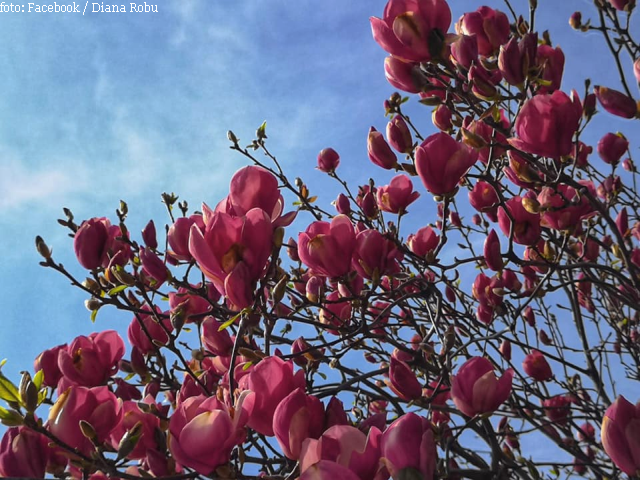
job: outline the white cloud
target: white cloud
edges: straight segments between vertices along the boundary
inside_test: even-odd
[[[42,205],[61,204],[63,199],[72,193],[76,193],[85,189],[87,184],[83,169],[72,171],[62,167],[41,167],[27,168],[22,160],[16,154],[0,146],[0,157],[2,161],[0,168],[0,211],[4,212],[8,209],[14,209],[37,204]],[[52,162],[53,166],[59,162]]]

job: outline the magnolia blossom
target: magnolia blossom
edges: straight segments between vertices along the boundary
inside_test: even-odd
[[[483,357],[473,357],[464,364],[452,378],[450,395],[457,408],[468,417],[480,414],[492,413],[504,403],[511,393],[512,381],[515,372],[510,368],[504,372],[503,376],[498,379],[494,372],[494,368],[490,361]]]
[[[438,37],[431,32],[437,31],[443,38],[451,24],[451,12],[446,0],[423,0],[419,2],[407,0],[389,0],[385,8],[382,19],[375,17],[370,19],[374,39],[385,51],[401,59],[411,61],[430,61],[432,56],[431,52],[434,50],[433,38]]]

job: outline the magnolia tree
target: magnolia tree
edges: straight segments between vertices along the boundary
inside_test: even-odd
[[[533,30],[536,6],[532,0],[526,21],[505,1],[505,13],[485,6],[462,16],[454,26],[446,0],[389,0],[382,17],[370,19],[374,39],[389,55],[384,65],[388,82],[411,97],[396,93],[384,103],[389,121],[386,134],[370,129],[367,154],[376,167],[397,172],[389,184],[348,185],[340,176],[338,153],[329,147],[318,155],[318,170],[339,183],[343,191],[330,208],[321,206],[301,179],[290,179],[267,146],[264,124],[248,146],[229,131],[231,147],[249,162],[232,177],[227,198],[193,213],[173,195],[163,195],[171,221],[159,236],[151,220],[138,237],[126,227],[127,207],[122,203],[115,218],[91,218],[78,224],[69,210],[60,223],[71,231],[75,254],[87,277],[77,278],[56,261],[42,238],[35,240],[44,267],[57,271],[85,293],[92,318],[105,309],[119,309],[129,315],[128,346],[115,330],[97,332],[45,350],[17,385],[0,375],[0,417],[7,430],[0,444],[0,472],[3,476],[97,478],[157,478],[385,480],[585,477],[612,479],[640,475],[640,389],[632,399],[617,394],[622,385],[631,392],[640,380],[640,199],[628,140],[620,134],[600,131],[593,147],[582,142],[594,114],[638,120],[631,70],[640,82],[640,48],[628,28],[634,5],[631,0],[597,0],[589,22],[576,12],[569,21],[576,30],[600,32],[621,73],[620,91],[587,83],[583,92],[561,90],[564,52]],[[420,133],[401,108],[409,100],[431,107],[436,133]],[[432,212],[412,212],[412,202],[427,195]]]

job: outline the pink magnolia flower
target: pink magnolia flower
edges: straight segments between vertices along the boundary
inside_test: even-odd
[[[386,382],[389,387],[400,399],[408,401],[417,399],[422,397],[422,387],[415,374],[405,362],[398,359],[392,355],[390,360],[389,369],[389,377]]]
[[[579,195],[575,189],[565,184],[559,184],[554,187],[544,187],[538,195],[537,200],[543,212],[541,219],[541,225],[547,227],[559,230],[573,230],[580,225],[582,219],[586,218],[592,215],[594,210],[586,195]],[[591,182],[581,181],[580,183],[595,196],[596,192],[595,188]]]
[[[484,56],[490,56],[502,45],[508,41],[510,34],[510,25],[507,16],[502,12],[483,5],[476,12],[465,13],[456,24],[456,29],[457,33],[467,35],[475,35],[477,39],[479,53]]]
[[[299,234],[298,241],[298,253],[302,262],[310,268],[314,274],[327,276],[333,278],[343,276],[351,270],[351,258],[356,245],[355,232],[350,219],[344,215],[337,215],[330,223],[320,221],[311,223],[305,232]]]
[[[350,323],[352,310],[351,301],[341,299],[339,292],[334,291],[327,295],[325,299],[326,301],[323,307],[320,311],[319,317],[319,321],[323,324],[337,328],[346,326]],[[329,333],[338,334],[338,330],[334,329],[328,329]]]
[[[448,134],[441,132],[430,136],[416,149],[416,169],[426,189],[434,195],[445,195],[452,192],[470,168],[474,165],[478,158],[478,153],[473,149],[457,141]]]
[[[630,10],[635,4],[635,0],[608,0],[609,3],[616,9],[620,11],[630,11]]]
[[[484,142],[485,146],[480,147],[476,147],[478,151],[480,161],[487,165],[490,158],[496,159],[503,156],[505,152],[503,145],[507,145],[507,140],[504,134],[483,120],[474,120],[467,125],[467,130],[480,138]],[[497,126],[502,127],[505,131],[509,130],[510,124],[501,109],[501,119]]]
[[[606,411],[603,418],[601,433],[603,447],[615,465],[630,476],[636,475],[640,469],[640,405],[632,405],[624,396],[619,396],[616,400]]]
[[[400,153],[410,153],[413,149],[413,141],[411,133],[405,121],[400,115],[396,115],[387,125],[386,134],[389,144]]]
[[[48,447],[49,440],[43,435],[34,431],[27,427],[16,427],[7,429],[0,442],[0,477],[44,478],[48,461],[54,451]]]
[[[541,230],[540,221],[540,215],[528,212],[523,206],[521,197],[513,197],[506,202],[505,207],[498,208],[498,219],[499,225],[504,235],[508,237],[511,232],[511,227],[512,223],[509,215],[513,218],[514,222],[513,229],[513,242],[523,245],[531,245],[537,242],[540,237]]]
[[[516,185],[523,188],[534,189],[537,181],[543,177],[531,162],[527,161],[517,150],[508,150],[509,166],[504,169],[504,172],[507,178]]]
[[[501,253],[500,245],[500,241],[495,231],[492,228],[485,241],[483,250],[485,262],[488,268],[495,271],[501,271],[504,265]]]
[[[230,356],[233,348],[233,341],[227,329],[220,331],[219,328],[221,324],[212,315],[205,318],[202,324],[202,331],[201,338],[203,345],[207,351],[219,356]]]
[[[389,0],[385,8],[382,19],[375,17],[370,18],[374,40],[387,52],[404,60],[420,62],[431,60],[434,48],[433,38],[444,37],[451,23],[451,12],[446,0]]]
[[[150,220],[141,232],[143,240],[146,246],[152,249],[157,249],[158,245],[157,240],[156,228],[153,220]]]
[[[174,315],[179,314],[184,318],[185,323],[190,323],[200,321],[212,309],[212,305],[218,302],[220,298],[220,294],[211,283],[206,283],[204,289],[206,296],[191,292],[202,288],[202,284],[191,285],[191,290],[181,286],[176,292],[169,292],[169,304],[171,311]]]
[[[119,226],[111,224],[107,218],[93,218],[83,222],[80,226],[74,237],[74,251],[79,262],[84,268],[93,269],[100,267],[106,267],[109,263],[110,259],[116,256],[120,252],[117,264],[124,264],[130,260],[131,256],[131,251],[129,245],[122,241],[116,239],[123,235]]]
[[[159,287],[166,281],[169,275],[169,271],[164,263],[152,249],[148,247],[140,248],[139,255],[144,273],[156,281],[154,286]]]
[[[142,411],[138,405],[138,402],[130,401],[123,402],[123,415],[122,422],[111,432],[110,439],[111,445],[117,449],[120,442],[126,432],[130,430],[140,422],[141,424],[141,434],[133,450],[126,457],[130,459],[145,459],[149,450],[157,450],[158,446],[155,437],[155,431],[160,428],[160,418],[152,413]],[[155,405],[154,401],[151,397],[147,397],[142,403],[148,405]]]
[[[337,463],[326,460],[321,460],[306,469],[298,479],[299,480],[334,480],[338,479],[343,480],[359,480],[359,477],[350,470]]]
[[[378,230],[372,229],[368,229],[358,233],[356,240],[356,247],[353,254],[353,259],[352,263],[355,270],[366,279],[379,278],[385,275],[391,275],[400,272],[400,266],[398,262],[403,259],[403,254],[397,247],[394,241],[387,238],[381,234]]]
[[[257,166],[246,166],[237,171],[231,179],[229,195],[216,206],[215,212],[223,212],[235,217],[243,217],[248,215],[250,211],[257,208],[263,210],[272,221],[275,226],[288,226],[294,219],[297,212],[292,212],[282,215],[284,207],[284,200],[278,186],[278,182],[275,176],[263,167]],[[205,211],[205,225],[207,220]]]
[[[480,212],[489,213],[494,216],[499,202],[499,198],[493,186],[485,181],[479,180],[469,192],[468,196],[470,204],[473,208]]]
[[[80,336],[74,339],[66,349],[61,349],[58,354],[58,365],[63,376],[62,381],[67,386],[71,384],[81,385],[90,387],[102,385],[113,375],[118,371],[118,364],[124,355],[125,347],[123,340],[115,330],[109,330],[104,332],[94,333],[88,336]]]
[[[378,428],[372,427],[367,435],[357,428],[346,425],[336,425],[327,429],[318,440],[309,438],[303,442],[300,458],[300,469],[303,474],[314,465],[324,460],[334,462],[354,473],[356,478],[363,480],[370,480],[374,478],[378,469],[378,461],[380,457],[380,441],[381,433]]]
[[[440,241],[440,237],[437,235],[432,227],[428,226],[420,228],[415,234],[410,234],[407,240],[407,244],[413,253],[421,257],[425,257],[436,250]]]
[[[510,84],[516,86],[521,86],[529,75],[529,70],[535,63],[537,48],[537,33],[526,34],[519,42],[515,37],[510,39],[509,42],[501,46],[498,61],[498,67],[505,81]]]
[[[479,301],[481,305],[488,307],[494,307],[503,304],[503,298],[495,293],[496,288],[501,287],[502,279],[497,276],[489,277],[483,273],[479,273],[476,278],[472,286],[472,295]]]
[[[384,67],[386,80],[394,87],[409,93],[419,93],[421,89],[416,83],[413,71],[417,66],[417,64],[413,62],[406,62],[396,57],[390,56],[385,59]]]
[[[542,401],[542,405],[546,416],[554,423],[562,424],[566,423],[568,417],[571,412],[570,407],[572,400],[570,397],[563,395],[558,395]]]
[[[280,402],[274,413],[273,422],[273,428],[276,438],[286,457],[295,460],[299,459],[303,441],[309,438],[318,439],[323,432],[324,416],[324,408],[320,400],[312,395],[306,395],[303,389],[299,388],[292,392]]]
[[[616,165],[627,151],[629,144],[628,140],[622,135],[609,132],[600,139],[597,145],[597,150],[600,157],[606,164]]]
[[[317,158],[318,170],[325,173],[330,173],[336,170],[340,163],[340,156],[334,149],[329,147],[322,150],[319,154]]]
[[[247,393],[242,396],[237,403],[235,411],[231,411],[215,397],[206,397],[202,395],[188,398],[177,407],[169,422],[169,447],[173,456],[177,462],[184,466],[192,468],[202,475],[209,475],[218,467],[229,462],[232,449],[244,440],[245,433],[244,428],[251,408],[252,394]]]
[[[386,468],[394,480],[399,480],[403,478],[402,471],[406,469],[413,469],[419,471],[423,480],[433,480],[437,461],[437,454],[432,427],[428,420],[411,412],[403,415],[391,424],[382,435],[381,444],[381,462]]]
[[[44,373],[43,385],[50,387],[55,387],[62,376],[62,373],[58,365],[58,361],[59,351],[67,349],[67,344],[63,344],[44,351],[38,356],[34,362],[34,370],[37,372],[43,369]]]
[[[468,70],[473,64],[478,62],[478,37],[475,35],[459,35],[457,39],[451,44],[451,58],[455,64],[463,67]]]
[[[503,403],[507,400],[511,392],[512,380],[514,373],[512,369],[506,370],[500,380],[496,377],[493,366],[490,361],[483,357],[473,357],[463,364],[456,375],[451,378],[451,397],[456,407],[464,414],[471,417],[478,414],[492,413]]]
[[[600,86],[597,86],[593,89],[597,99],[601,105],[607,112],[620,117],[630,119],[635,117],[638,113],[638,107],[636,101],[623,93],[616,90]]]
[[[134,317],[128,328],[128,338],[131,345],[137,347],[140,352],[144,355],[157,351],[157,345],[166,345],[169,340],[169,334],[173,329],[170,319],[165,315],[156,307],[156,317],[151,312],[138,314],[138,316]]]
[[[110,222],[108,219],[104,218],[93,218],[83,222],[74,237],[74,250],[79,263],[85,268],[90,269],[94,269],[104,265],[107,256]]]
[[[205,228],[202,232],[196,225],[192,225],[189,241],[189,250],[207,278],[211,280],[219,292],[227,297],[236,309],[242,309],[250,304],[255,283],[263,273],[272,249],[273,225],[266,212],[259,208],[253,208],[242,217],[236,217],[223,212],[213,212],[203,204]]]
[[[396,214],[402,214],[406,212],[407,207],[417,199],[421,195],[413,189],[413,184],[409,178],[403,174],[399,174],[392,179],[389,185],[378,187],[376,193],[379,208],[384,211]]]
[[[565,61],[565,57],[563,52],[560,47],[553,48],[548,45],[539,45],[537,51],[536,62],[541,71],[541,78],[551,84],[549,85],[542,85],[540,89],[539,93],[551,93],[559,89],[561,85]]]
[[[444,104],[441,104],[433,110],[432,115],[432,123],[440,130],[444,132],[450,132],[453,126],[452,120],[453,116],[453,112]]]
[[[351,212],[351,207],[350,202],[348,197],[341,192],[335,202],[336,211],[340,214],[349,215]]]
[[[273,420],[275,411],[281,401],[297,388],[305,389],[306,383],[303,369],[293,374],[294,364],[290,361],[285,361],[278,357],[272,356],[261,361],[253,368],[249,374],[240,379],[239,386],[241,390],[249,390],[255,393],[253,406],[247,424],[259,433],[269,436],[274,436]]]
[[[172,250],[170,252],[171,256],[178,260],[187,261],[191,260],[192,256],[189,250],[189,238],[192,225],[197,225],[198,228],[203,231],[205,227],[202,215],[198,214],[194,214],[189,217],[182,217],[177,219],[169,229],[167,236],[169,246]]]
[[[509,143],[516,148],[525,152],[548,157],[556,158],[570,154],[573,146],[572,140],[574,134],[578,128],[579,122],[582,115],[582,107],[579,99],[574,91],[571,97],[561,91],[557,90],[552,94],[543,94],[533,97],[524,104],[515,122],[515,128],[518,138],[509,138]]]
[[[81,431],[80,422],[84,421],[90,424],[96,435],[96,442],[101,443],[108,439],[111,432],[117,428],[123,417],[122,401],[109,391],[108,386],[89,388],[78,386],[72,386],[60,394],[50,411],[47,427],[51,433],[67,444],[73,446],[83,453],[88,454],[95,449],[93,444]]]
[[[500,82],[501,78],[499,71],[489,71],[481,66],[476,66],[475,64],[470,67],[467,77],[468,81],[471,87],[471,92],[477,97],[484,100],[491,101],[496,99],[497,93],[496,85]]]
[[[534,380],[542,382],[550,380],[553,378],[553,373],[550,366],[545,357],[540,351],[535,349],[525,357],[522,366],[526,374],[534,379]]]
[[[368,136],[367,145],[368,155],[371,162],[387,170],[392,169],[397,165],[397,157],[385,139],[381,132],[379,132],[372,126],[370,129]]]

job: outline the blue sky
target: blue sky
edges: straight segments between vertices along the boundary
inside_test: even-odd
[[[157,13],[0,14],[0,230],[0,289],[3,301],[3,324],[0,336],[0,358],[10,358],[3,371],[17,380],[18,371],[29,368],[40,351],[96,330],[115,328],[125,332],[130,319],[102,310],[94,326],[83,304],[85,297],[57,273],[39,267],[33,240],[39,233],[53,249],[55,258],[80,277],[82,272],[73,255],[71,240],[56,222],[63,206],[71,209],[79,220],[95,216],[114,216],[120,198],[129,202],[131,232],[138,232],[151,217],[159,228],[168,220],[159,199],[162,191],[174,192],[196,209],[203,200],[213,206],[225,195],[231,174],[246,163],[228,150],[227,129],[248,142],[263,120],[267,120],[270,147],[293,176],[302,176],[325,206],[336,197],[337,189],[313,169],[318,151],[330,145],[342,155],[341,174],[350,181],[365,183],[371,175],[384,185],[393,175],[373,167],[366,155],[366,134],[372,124],[382,131],[386,125],[381,104],[394,90],[383,77],[384,52],[372,41],[368,17],[382,14],[384,0],[254,1],[160,0]],[[540,22],[567,56],[563,89],[577,88],[583,92],[582,79],[589,74],[594,82],[618,88],[612,60],[605,54],[598,36],[574,33],[566,22],[574,9],[590,10],[588,0],[540,3]],[[620,130],[632,137],[631,125],[602,113],[593,126],[592,146],[604,132]],[[414,220],[419,227],[435,220],[435,205],[424,191]],[[424,133],[432,132],[430,107],[415,106],[409,111]],[[451,1],[454,21],[465,11],[477,9],[483,2]],[[527,11],[527,0],[512,2],[523,13]],[[486,2],[504,11],[502,2]]]

